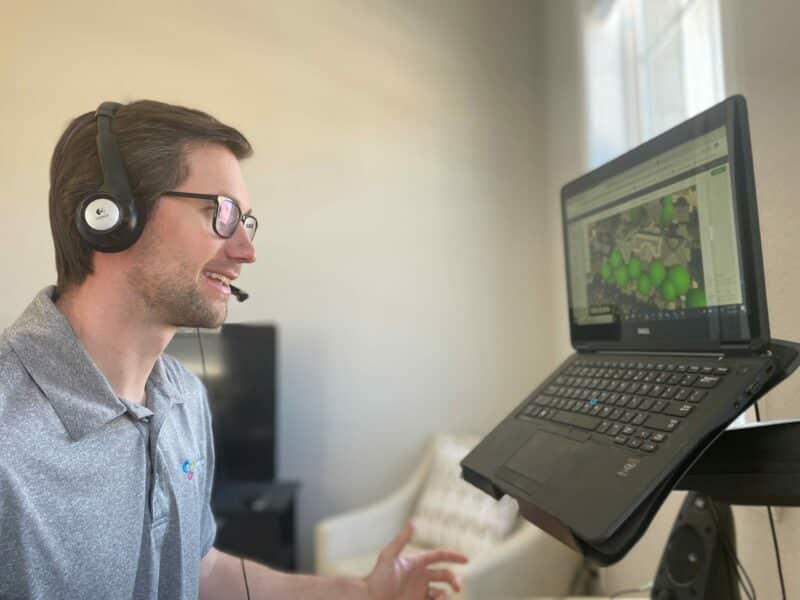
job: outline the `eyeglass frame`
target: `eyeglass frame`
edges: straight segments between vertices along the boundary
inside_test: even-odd
[[[240,216],[239,220],[247,233],[246,221],[251,220],[255,225],[252,236],[247,236],[250,242],[252,242],[258,229],[258,220],[254,215],[243,213],[237,200],[228,196],[175,191],[167,191],[160,194],[163,196],[169,196],[201,199],[216,202],[216,207],[212,223],[212,227],[215,234],[223,239],[230,239],[236,232],[236,228],[227,236],[222,235],[217,228],[217,219],[222,201],[231,201],[239,212]]]

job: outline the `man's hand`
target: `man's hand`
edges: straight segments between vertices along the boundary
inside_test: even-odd
[[[442,562],[466,563],[468,558],[458,553],[445,550],[433,550],[410,557],[401,557],[400,553],[412,537],[412,525],[408,524],[404,530],[383,549],[373,570],[365,579],[370,600],[439,600],[449,597],[444,589],[428,587],[431,582],[445,582],[456,592],[460,591],[460,584],[454,573],[447,569],[430,569],[431,565]]]

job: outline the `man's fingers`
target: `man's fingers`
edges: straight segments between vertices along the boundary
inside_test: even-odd
[[[431,588],[430,591],[431,593],[427,596],[432,600],[445,600],[449,597],[446,591],[441,589],[437,589]]]
[[[413,528],[410,522],[409,522],[401,533],[400,533],[384,548],[383,552],[391,558],[393,559],[399,556],[403,549],[410,540],[413,533]]]
[[[454,591],[459,592],[461,588],[459,579],[456,576],[452,571],[444,569],[431,569],[427,571],[427,577],[430,582],[441,582],[448,583]]]
[[[456,552],[445,550],[434,550],[415,556],[414,559],[424,566],[427,566],[436,563],[443,562],[464,563],[468,562],[467,557],[462,554]]]

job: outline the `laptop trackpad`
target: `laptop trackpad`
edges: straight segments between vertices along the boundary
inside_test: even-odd
[[[542,484],[546,483],[558,466],[571,459],[573,452],[582,445],[564,436],[562,436],[539,430],[535,433],[530,440],[523,445],[504,465],[520,474]]]

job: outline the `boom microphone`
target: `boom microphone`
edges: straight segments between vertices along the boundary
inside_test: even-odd
[[[233,285],[230,285],[230,291],[236,298],[239,302],[243,302],[249,298],[249,294],[248,293]]]

